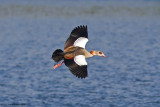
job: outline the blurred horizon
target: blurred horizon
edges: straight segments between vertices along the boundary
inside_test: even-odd
[[[5,1],[1,2],[0,7],[0,17],[1,19],[10,18],[56,18],[83,18],[91,18],[89,17],[96,18],[122,18],[143,17],[147,17],[151,18],[156,17],[160,18],[160,1],[156,0],[151,1],[151,0],[144,1],[146,0],[139,1],[137,0],[133,0],[125,1],[127,0],[117,1],[118,0],[113,1],[107,0],[109,1],[98,1],[98,2],[95,0],[91,1],[87,1],[88,4],[86,6],[86,1],[69,1],[63,0],[59,2],[57,1],[53,1],[49,0],[45,1],[30,1],[32,0],[26,1],[14,0],[12,1]]]

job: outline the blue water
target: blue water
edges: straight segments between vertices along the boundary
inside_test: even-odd
[[[56,13],[52,16],[47,9],[48,15],[37,13],[31,14],[24,10],[22,15],[18,14],[14,11],[10,13],[4,13],[4,16],[0,10],[1,15],[0,20],[0,106],[11,106],[42,107],[46,106],[57,107],[132,107],[160,107],[160,20],[160,15],[156,9],[160,7],[156,7],[158,2],[147,2],[143,1],[143,4],[138,4],[139,7],[142,7],[141,12],[134,10],[132,17],[130,14],[131,10],[130,9],[131,3],[119,4],[115,4],[109,1],[110,8],[114,7],[122,10],[121,13],[115,13],[111,14],[105,13],[103,16],[103,10],[107,11],[109,10],[102,8],[106,5],[95,0],[89,5],[91,9],[88,14],[83,12],[86,10],[78,11],[83,13],[79,18],[77,12],[72,9],[73,18],[65,12],[62,14]],[[55,64],[51,58],[52,53],[55,49],[59,48],[63,49],[64,43],[68,37],[72,29],[77,26],[83,24],[88,26],[89,37],[89,41],[87,45],[87,50],[100,50],[108,57],[104,58],[96,56],[87,60],[88,64],[88,77],[85,79],[80,79],[71,74],[67,67],[63,65],[55,70],[51,67]],[[37,4],[34,1],[28,11],[33,11],[35,7],[32,5],[35,4],[43,8],[43,3]],[[61,6],[65,4],[65,9],[70,7],[71,3],[61,3],[55,5]],[[16,3],[7,2],[8,9],[14,8],[16,10],[14,6],[8,6],[11,5],[15,5]],[[26,4],[19,1],[17,4],[24,6],[26,5],[30,6],[29,2]],[[100,13],[97,13],[97,7],[92,7],[97,5],[101,7]],[[138,8],[135,1],[131,8],[131,9]],[[151,9],[149,13],[145,10],[148,5]],[[50,4],[45,4],[44,2],[45,8],[50,8]],[[83,7],[79,0],[78,6]],[[110,13],[115,12],[114,8]],[[123,15],[125,12],[125,8],[127,14]]]

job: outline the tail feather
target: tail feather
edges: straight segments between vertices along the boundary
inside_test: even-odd
[[[64,59],[64,54],[65,54],[61,49],[57,49],[53,52],[52,57],[52,59],[56,62],[58,62]]]

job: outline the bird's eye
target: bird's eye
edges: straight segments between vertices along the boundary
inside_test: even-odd
[[[99,54],[102,54],[102,52],[99,52]]]

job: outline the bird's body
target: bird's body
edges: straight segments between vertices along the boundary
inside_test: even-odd
[[[67,48],[66,54],[64,56],[65,59],[71,59],[78,55],[84,55],[85,57],[86,58],[94,56],[93,55],[85,49],[80,47],[72,47],[68,49]]]
[[[79,78],[83,78],[87,77],[88,73],[87,72],[87,63],[85,59],[86,58],[88,58],[94,56],[94,55],[101,56],[105,57],[105,56],[102,52],[98,51],[94,51],[88,52],[85,48],[85,46],[88,41],[88,35],[87,26],[78,26],[71,32],[70,36],[67,40],[64,47],[64,51],[63,51],[60,49],[55,50],[53,53],[52,58],[55,62],[60,62],[58,61],[64,60],[64,61],[60,63],[61,64],[56,64],[54,67],[54,69],[58,67],[63,64],[63,62],[64,62],[67,67],[68,67],[71,72]]]

